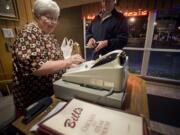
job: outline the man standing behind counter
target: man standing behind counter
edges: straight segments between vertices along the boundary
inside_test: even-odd
[[[124,17],[122,13],[118,12],[115,8],[115,0],[102,0],[101,3],[102,8],[101,12],[97,15],[90,25],[87,32],[87,39],[88,43],[87,44],[88,48],[94,48],[93,54],[92,55],[92,59],[96,59],[100,56],[98,55],[103,55],[109,52],[117,49],[121,49],[127,44],[128,38],[128,26],[126,18]]]

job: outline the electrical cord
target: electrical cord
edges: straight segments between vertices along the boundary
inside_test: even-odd
[[[112,87],[108,93],[104,95],[106,97],[112,95],[114,92],[114,87]]]

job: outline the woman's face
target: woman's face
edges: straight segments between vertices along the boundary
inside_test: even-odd
[[[58,16],[53,15],[55,14],[50,13],[46,13],[46,14],[40,16],[37,20],[38,25],[41,29],[43,32],[48,33],[52,33],[55,29],[57,25],[58,21]]]

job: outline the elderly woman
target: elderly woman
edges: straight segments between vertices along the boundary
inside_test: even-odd
[[[33,12],[35,21],[23,27],[21,31],[18,34],[13,46],[13,51],[12,55],[13,59],[13,74],[14,82],[13,93],[16,105],[18,110],[24,110],[28,106],[34,102],[46,96],[51,96],[53,93],[53,82],[54,78],[60,78],[65,69],[75,64],[78,64],[84,61],[80,55],[74,55],[67,59],[64,59],[60,50],[57,46],[59,46],[57,40],[53,37],[51,33],[53,32],[57,25],[58,18],[60,14],[60,9],[57,4],[57,3],[52,0],[36,0],[33,7]]]

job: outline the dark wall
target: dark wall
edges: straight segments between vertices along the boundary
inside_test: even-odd
[[[81,7],[73,7],[71,8],[63,9],[61,10],[61,14],[60,18],[59,23],[55,31],[55,34],[57,38],[60,42],[61,44],[63,39],[65,37],[70,38],[79,43],[81,47],[81,52],[83,49],[83,25],[82,12]]]

